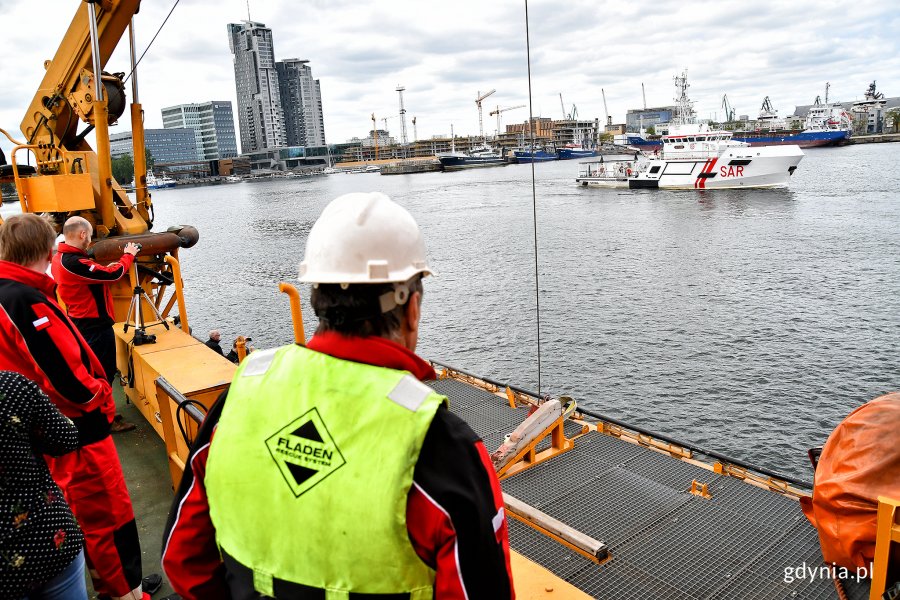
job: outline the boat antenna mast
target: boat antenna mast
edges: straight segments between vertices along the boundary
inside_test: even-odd
[[[690,86],[687,81],[687,69],[684,69],[681,75],[676,75],[674,79],[676,90],[675,103],[676,101],[676,122],[679,124],[695,123],[695,115],[693,107],[693,102],[689,99],[688,90]]]
[[[484,135],[483,122],[482,101],[496,92],[496,89],[491,89],[490,91],[482,95],[479,91],[475,101],[477,106],[478,111],[479,123],[479,132],[482,139],[482,144],[486,146],[486,139]]]

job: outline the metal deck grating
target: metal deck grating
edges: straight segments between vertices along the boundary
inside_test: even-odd
[[[734,577],[764,548],[778,535],[774,531],[734,514],[724,514],[709,501],[685,494],[689,499],[683,505],[614,551],[618,558],[641,570],[653,573],[660,573],[666,582],[696,597],[703,597],[727,583]]]
[[[830,579],[798,580],[789,585],[783,580],[786,566],[822,565],[816,532],[806,520],[796,501],[730,477],[723,476],[638,445],[596,432],[580,435],[573,450],[503,481],[503,490],[610,546],[612,560],[599,566],[514,519],[509,519],[511,547],[596,598],[634,599],[643,598],[700,599],[832,600],[838,598]],[[504,399],[456,380],[431,382],[435,389],[451,398],[451,410],[469,423],[491,451],[527,416],[528,408],[510,409]],[[687,492],[693,479],[709,484],[712,500],[695,497]],[[868,587],[850,581],[845,587],[851,600],[865,600]],[[581,434],[581,426],[566,422],[567,437]]]
[[[561,577],[565,579],[588,566],[596,566],[594,563],[563,545],[547,537],[530,527],[513,518],[508,518],[510,543],[512,548],[527,558],[541,565]]]
[[[718,507],[749,518],[762,525],[785,531],[805,519],[800,506],[797,501],[765,489],[760,488],[732,477],[722,477],[710,485],[710,492]]]
[[[655,451],[647,451],[632,457],[621,466],[646,478],[679,491],[689,491],[693,480],[703,483],[710,484],[722,478],[722,476],[711,471],[673,458]]]
[[[639,446],[595,431],[579,437],[576,441],[574,451],[588,455],[610,466],[617,466],[638,455],[649,451]]]
[[[687,496],[619,468],[612,468],[578,488],[541,507],[542,511],[608,545],[613,553],[627,541],[669,513],[688,500]]]
[[[674,600],[691,600],[695,597],[669,585],[662,580],[644,572],[626,563],[618,562],[615,557],[611,561],[603,565],[590,564],[570,578],[569,582],[585,592],[597,598],[609,599]]]
[[[561,455],[506,479],[501,482],[502,489],[511,495],[540,509],[548,503],[590,482],[597,475],[611,468],[585,454],[569,451]]]
[[[478,405],[503,405],[508,406],[505,400],[487,391],[463,382],[452,379],[440,379],[427,382],[427,384],[440,394],[447,396],[450,402],[450,409],[454,411],[458,408],[466,408]]]

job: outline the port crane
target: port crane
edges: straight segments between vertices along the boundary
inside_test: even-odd
[[[560,98],[561,108],[563,115],[563,120],[577,120],[577,109],[576,105],[572,104],[572,111],[567,114],[564,106],[562,94],[560,92],[559,96]]]
[[[612,124],[612,121],[608,111],[607,103],[605,95],[605,90],[601,87],[601,93],[603,101],[604,107],[604,112],[606,121],[606,125],[609,126]],[[573,105],[573,113],[575,112]]]
[[[374,146],[375,160],[378,161],[378,140],[377,123],[374,111],[371,116],[371,120],[373,124],[373,132]]]
[[[735,109],[731,105],[727,97],[727,94],[724,94],[722,101],[722,107],[725,112],[725,123],[732,122],[735,120]]]
[[[502,108],[501,109],[498,104],[497,108],[489,113],[489,116],[497,115],[497,134],[499,135],[500,131],[501,119],[501,113],[511,110],[520,109],[518,108],[523,108],[527,105],[518,105],[510,107]]]
[[[483,130],[482,109],[482,101],[496,92],[496,89],[491,89],[491,90],[482,95],[479,91],[475,101],[478,109],[479,123],[479,129],[480,135],[482,139],[482,143],[485,145],[486,141]]]

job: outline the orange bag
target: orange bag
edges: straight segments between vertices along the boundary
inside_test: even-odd
[[[827,440],[817,466],[812,500],[805,498],[801,501],[805,515],[817,529],[824,560],[846,568],[869,567],[875,552],[877,499],[879,495],[900,499],[900,393],[892,393],[875,399],[855,410],[837,426]]]

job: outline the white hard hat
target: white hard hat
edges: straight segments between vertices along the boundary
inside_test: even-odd
[[[419,227],[409,212],[381,192],[351,193],[336,198],[327,205],[309,233],[304,260],[300,263],[299,281],[309,283],[351,284],[404,282],[418,274],[432,274],[426,263],[424,243]]]

